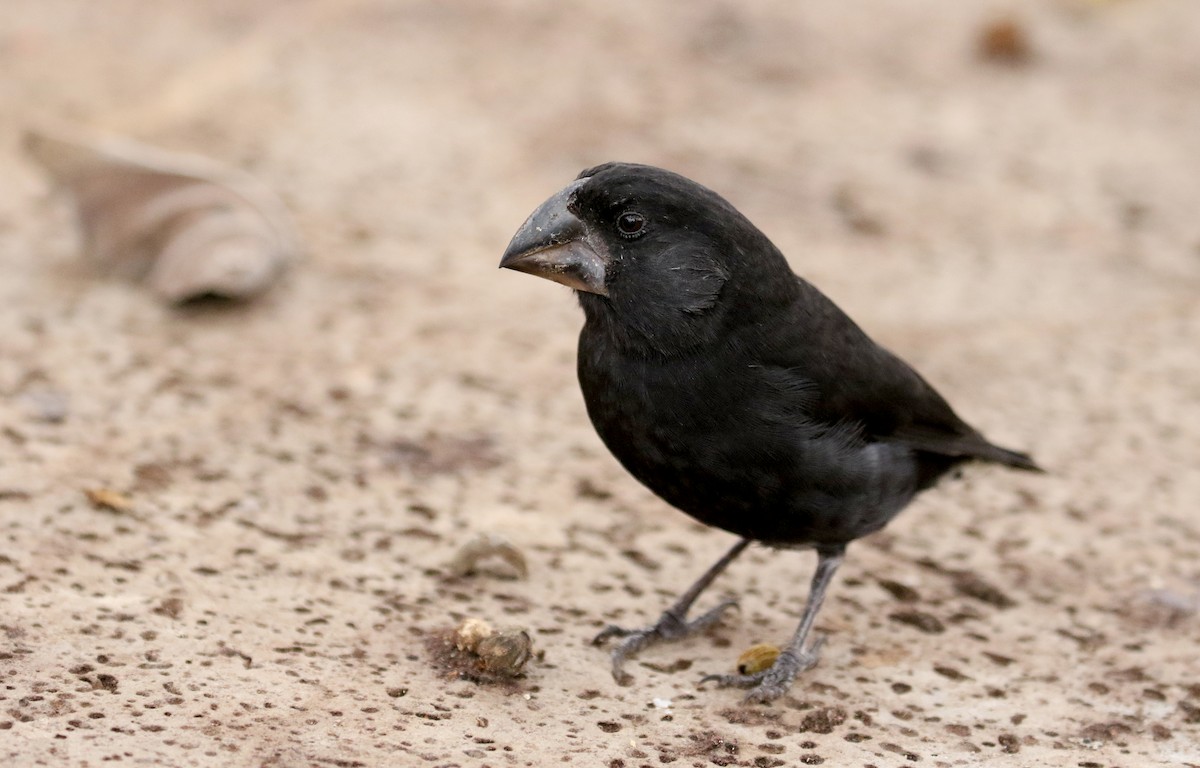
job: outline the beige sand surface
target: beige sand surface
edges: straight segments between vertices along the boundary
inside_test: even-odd
[[[1200,3],[1188,0],[634,2],[298,0],[153,3],[140,0],[6,0],[0,19],[0,681],[0,760],[4,765],[329,766],[951,766],[1149,766],[1200,764]],[[769,233],[802,272],[935,383],[966,417],[1002,443],[1031,450],[1052,472],[1044,478],[978,466],[923,497],[883,533],[854,546],[818,625],[829,637],[823,662],[774,707],[741,707],[738,692],[697,688],[702,673],[728,670],[745,646],[790,636],[804,596],[813,556],[753,549],[704,600],[739,594],[743,610],[707,636],[644,653],[629,687],[616,686],[589,637],[607,622],[645,623],[732,541],[668,508],[623,473],[588,425],[572,370],[580,315],[567,289],[494,267],[508,238],[533,207],[587,165],[618,158],[669,166],[720,190]],[[80,263],[67,206],[19,149],[20,130],[41,120],[130,136],[243,166],[284,194],[307,241],[307,261],[264,300],[242,307],[165,308],[140,287],[93,277]],[[509,687],[448,678],[429,649],[430,638],[468,615],[529,628],[541,656]],[[525,554],[529,578],[444,576],[455,550],[480,531],[504,535]],[[1031,58],[1010,64],[980,60],[975,43],[984,24],[1011,13],[1029,37]],[[106,511],[84,498],[95,487],[127,493],[132,510]]]

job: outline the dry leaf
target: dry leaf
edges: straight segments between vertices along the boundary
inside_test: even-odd
[[[298,241],[283,202],[270,190],[245,173],[199,157],[173,153],[126,140],[82,141],[30,130],[25,136],[25,148],[74,199],[86,257],[106,273],[145,281],[156,294],[169,302],[181,302],[207,295],[246,299],[265,290],[298,255]]]
[[[480,562],[495,559],[508,565],[512,573],[500,572],[494,575],[510,578],[527,578],[528,568],[523,553],[512,544],[501,536],[494,534],[480,533],[463,545],[447,565],[447,571],[450,576],[460,578],[478,572]]]

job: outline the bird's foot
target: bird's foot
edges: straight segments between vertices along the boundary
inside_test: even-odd
[[[709,675],[702,678],[701,683],[714,682],[721,688],[729,687],[750,688],[744,699],[745,703],[768,703],[784,695],[790,688],[797,675],[817,665],[825,637],[820,637],[807,649],[798,655],[789,650],[783,651],[770,668],[754,674]]]
[[[612,638],[621,638],[620,643],[611,651],[613,678],[624,685],[631,678],[623,669],[624,661],[647,646],[663,642],[675,641],[704,630],[719,621],[728,609],[737,607],[737,601],[730,598],[692,621],[670,609],[664,612],[655,625],[638,629],[630,629],[610,624],[591,641],[595,645],[600,645]]]

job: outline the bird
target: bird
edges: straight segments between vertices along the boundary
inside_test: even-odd
[[[577,374],[588,416],[602,442],[625,469],[660,498],[698,521],[738,536],[736,543],[648,627],[607,626],[593,642],[619,641],[611,651],[612,675],[622,682],[624,661],[649,645],[685,638],[716,623],[737,601],[727,600],[695,618],[688,617],[695,600],[753,541],[774,549],[816,550],[817,563],[801,619],[790,641],[770,667],[752,674],[707,675],[702,681],[747,690],[746,701],[768,703],[786,694],[798,675],[817,664],[825,637],[810,640],[816,617],[849,543],[883,528],[916,496],[963,463],[975,460],[1041,473],[1029,454],[996,446],[958,416],[944,398],[909,365],[870,338],[844,311],[796,272],[772,241],[721,195],[677,173],[649,165],[613,162],[590,168],[535,209],[509,242],[499,266],[544,278],[573,288],[585,316],[577,347]]]

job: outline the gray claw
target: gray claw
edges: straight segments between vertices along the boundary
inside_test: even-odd
[[[756,685],[764,679],[768,670],[765,670],[751,675],[735,674],[712,674],[706,675],[698,682],[701,685],[711,682],[716,683],[719,688],[735,687],[744,688],[748,688]]]
[[[744,699],[745,703],[767,703],[780,697],[788,691],[798,674],[814,667],[817,663],[825,638],[819,636],[811,647],[798,656],[790,651],[783,651],[770,668],[754,674],[707,675],[700,680],[700,684],[714,682],[721,688],[731,687],[750,688]]]
[[[620,684],[628,684],[632,677],[622,669],[625,660],[647,646],[660,642],[678,640],[704,630],[718,622],[728,609],[737,607],[737,601],[729,598],[690,622],[669,610],[663,614],[655,625],[640,629],[629,629],[610,624],[593,638],[592,644],[599,645],[614,637],[622,638],[621,642],[614,648],[611,655],[614,679]]]
[[[610,624],[590,640],[592,645],[602,645],[609,639],[613,637],[626,637],[633,634],[637,634],[638,630],[632,630],[624,628],[614,624]]]
[[[732,609],[738,609],[739,605],[737,599],[726,599],[715,607],[696,619],[684,625],[687,628],[685,634],[692,634],[706,629],[719,621],[727,610]]]

